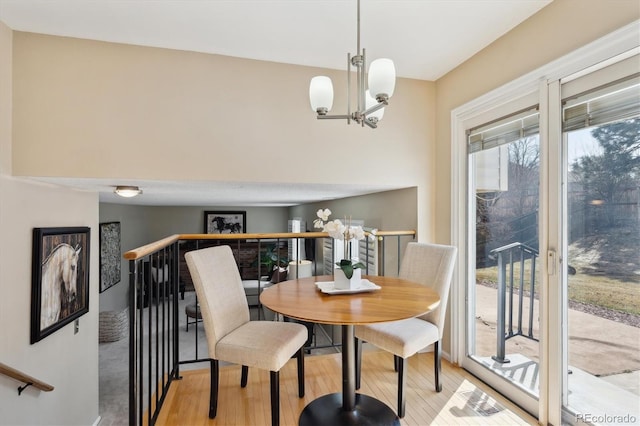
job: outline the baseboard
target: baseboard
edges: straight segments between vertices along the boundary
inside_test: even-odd
[[[96,426],[100,423],[101,419],[101,417],[102,416],[98,415],[97,419],[96,419],[92,425],[92,426]]]

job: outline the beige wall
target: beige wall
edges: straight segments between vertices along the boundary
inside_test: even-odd
[[[308,85],[311,77],[321,72],[332,75],[336,88],[335,113],[346,112],[344,96],[346,77],[344,72],[163,49],[141,47],[16,32],[14,36],[14,123],[13,174],[23,176],[47,176],[201,180],[232,181],[379,184],[419,188],[420,227],[426,240],[434,237],[433,209],[435,172],[434,119],[434,83],[400,78],[382,124],[374,131],[336,120],[318,122],[308,103]]]
[[[0,62],[0,175],[11,175],[11,147],[12,125],[12,50],[13,32],[0,21],[0,55],[2,55]]]
[[[0,375],[0,424],[51,425],[90,425],[98,419],[98,252],[98,206],[97,195],[32,184],[0,175],[0,276],[0,320],[0,361],[55,386],[53,392],[41,392],[29,387],[20,397],[16,390],[19,383]],[[79,318],[79,333],[74,335],[74,324],[70,323],[35,344],[30,343],[32,228],[50,226],[90,226],[91,240],[89,312]]]
[[[97,195],[29,183],[10,177],[11,127],[11,100],[12,32],[0,22],[0,236],[0,314],[0,361],[55,386],[54,391],[45,393],[29,387],[19,396],[16,388],[22,384],[0,374],[0,423],[15,425],[43,425],[47,424],[86,425],[94,423],[98,417],[98,272]],[[92,231],[91,242],[89,312],[79,319],[79,334],[74,334],[74,324],[69,324],[35,344],[30,344],[32,231],[34,227],[46,227],[51,226],[90,226]]]
[[[633,0],[555,0],[532,17],[436,82],[437,92],[436,162],[437,178],[436,201],[436,241],[449,243],[451,234],[451,197],[451,111],[460,106],[564,55],[640,18],[640,2]]]

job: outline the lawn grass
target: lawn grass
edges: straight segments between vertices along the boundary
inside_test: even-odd
[[[633,314],[640,315],[640,282],[636,281],[623,281],[604,276],[598,276],[582,274],[578,273],[569,277],[568,291],[569,299],[575,301],[598,306],[609,309]]]
[[[612,310],[640,315],[640,282],[637,277],[629,277],[627,281],[602,275],[594,275],[578,273],[569,276],[568,291],[569,300],[601,307]],[[476,281],[497,285],[497,267],[476,269]],[[525,268],[524,289],[528,291],[530,287],[530,262],[526,261]],[[514,264],[514,288],[519,288],[520,264]],[[535,294],[538,296],[541,282],[540,278],[539,265],[536,265]]]

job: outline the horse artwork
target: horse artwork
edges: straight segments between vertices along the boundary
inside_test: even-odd
[[[74,248],[68,244],[64,243],[54,248],[54,249],[44,261],[42,267],[42,291],[40,325],[42,330],[56,323],[63,312],[63,316],[67,316],[76,300],[77,292],[77,268],[79,255],[81,251],[81,247]]]
[[[246,212],[243,211],[239,212],[231,212],[221,211],[219,212],[205,211],[205,221],[204,232],[208,234],[218,234],[241,233],[246,232]]]
[[[89,227],[71,227],[67,228],[34,228],[32,304],[31,343],[35,343],[82,315],[88,311],[89,281],[88,267],[89,259]]]
[[[242,229],[242,224],[235,222],[231,223],[227,223],[227,219],[221,216],[217,216],[212,219],[212,229],[218,233],[240,233]]]

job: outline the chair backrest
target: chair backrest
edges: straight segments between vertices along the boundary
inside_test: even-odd
[[[249,310],[242,283],[236,262],[229,246],[216,246],[186,253],[185,257],[195,288],[199,303],[208,344],[209,356],[213,359],[217,359],[215,351],[217,342],[229,333],[250,320]]]
[[[433,289],[439,294],[441,301],[436,309],[420,317],[421,318],[432,323],[438,327],[441,339],[443,334],[445,317],[448,298],[457,252],[457,248],[453,246],[411,242],[407,246],[398,275],[402,278],[428,286]]]

